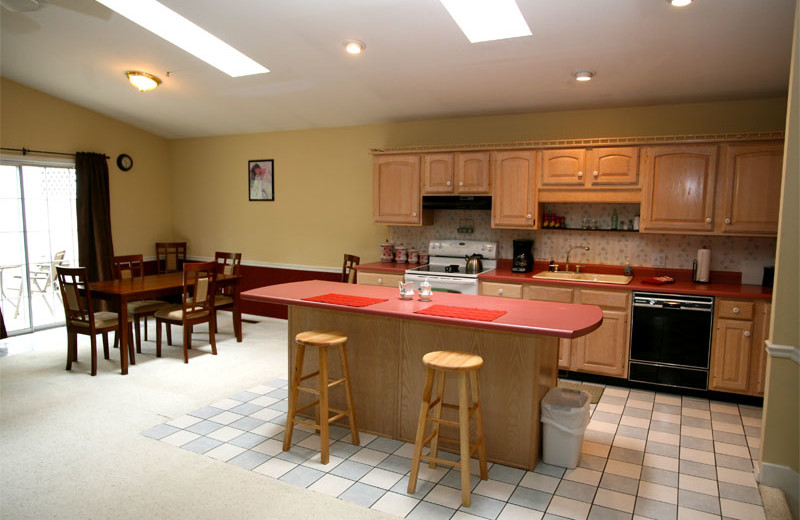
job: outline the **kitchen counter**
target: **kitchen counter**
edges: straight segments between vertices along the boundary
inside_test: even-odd
[[[435,293],[432,302],[421,302],[417,299],[401,300],[397,288],[318,281],[307,281],[263,287],[242,292],[241,299],[287,305],[289,309],[288,347],[290,351],[288,373],[293,371],[294,336],[299,332],[315,329],[337,329],[348,335],[348,357],[356,417],[360,430],[414,443],[425,372],[421,356],[434,350],[457,350],[481,355],[485,361],[480,373],[482,402],[487,454],[490,461],[532,470],[541,457],[540,402],[548,390],[557,384],[559,338],[574,338],[587,334],[600,326],[603,317],[599,307],[443,293]],[[414,313],[433,304],[505,311],[503,315],[490,322],[422,315]],[[385,299],[380,303],[359,307],[306,301],[302,298],[333,294]],[[345,397],[337,393],[331,397],[331,407],[343,409]],[[446,401],[456,402],[456,384],[447,386]],[[306,356],[305,373],[315,370],[316,356]],[[331,377],[340,377],[335,359],[331,363]],[[311,401],[299,401],[301,406]]]

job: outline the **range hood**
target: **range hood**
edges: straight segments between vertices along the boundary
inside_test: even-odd
[[[464,210],[491,210],[491,196],[422,196],[422,205],[423,209],[441,209]]]

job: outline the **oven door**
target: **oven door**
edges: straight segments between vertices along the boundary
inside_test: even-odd
[[[421,284],[426,278],[431,285],[434,291],[456,293],[474,295],[478,295],[478,278],[439,276],[441,275],[420,274],[407,271],[405,272],[405,282],[412,282],[415,290],[419,290]]]

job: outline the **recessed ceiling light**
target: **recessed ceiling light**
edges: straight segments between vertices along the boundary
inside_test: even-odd
[[[364,42],[357,40],[350,40],[345,42],[344,46],[347,53],[353,55],[361,54],[360,53],[365,50],[366,46]]]
[[[671,4],[672,5],[678,7],[682,7],[687,6],[692,3],[693,0],[668,0]]]
[[[270,72],[269,70],[195,24],[155,0],[96,0],[100,3],[189,53],[231,76],[236,77]]]
[[[149,73],[136,71],[127,71],[126,74],[130,83],[136,87],[139,91],[143,92],[155,89],[161,82],[159,78]]]
[[[594,75],[594,72],[590,71],[578,71],[574,73],[574,75],[575,79],[580,82],[586,82],[591,81]]]
[[[439,0],[447,10],[471,43],[504,39],[532,35],[531,31],[514,0]]]

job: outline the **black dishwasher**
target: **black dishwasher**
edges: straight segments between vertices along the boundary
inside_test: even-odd
[[[629,380],[634,381],[675,387],[707,390],[709,361],[714,301],[713,297],[642,292],[633,292],[633,299],[629,369]]]

